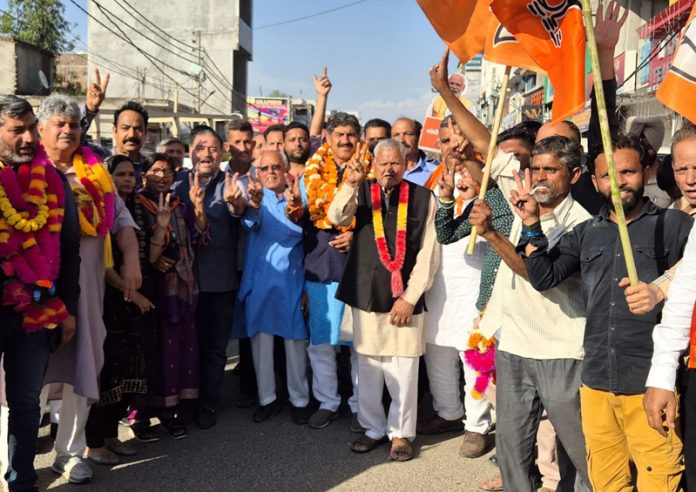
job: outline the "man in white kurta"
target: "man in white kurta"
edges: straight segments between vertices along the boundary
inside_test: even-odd
[[[347,266],[337,292],[337,297],[351,307],[353,319],[354,346],[357,353],[360,387],[358,409],[359,422],[366,430],[365,434],[352,443],[354,452],[367,452],[390,439],[392,443],[390,458],[401,461],[412,458],[412,442],[416,435],[418,362],[425,349],[424,324],[424,293],[430,286],[439,262],[439,253],[434,226],[435,200],[429,190],[402,180],[406,167],[404,146],[400,143],[387,138],[376,145],[373,166],[375,180],[365,181],[365,169],[359,159],[353,159],[347,167],[347,175],[328,211],[329,220],[336,225],[347,225],[356,220],[355,234]],[[380,197],[383,228],[391,260],[396,258],[400,249],[397,233],[398,204],[404,188],[408,188],[408,209],[406,223],[406,239],[402,244],[405,258],[399,270],[389,270],[378,256],[373,220],[373,197]],[[382,394],[385,383],[392,399],[388,417],[382,406]],[[402,290],[395,286],[395,274],[400,276]]]

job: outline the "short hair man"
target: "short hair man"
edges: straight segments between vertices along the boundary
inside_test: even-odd
[[[284,129],[283,137],[284,149],[290,163],[290,167],[289,172],[298,179],[304,172],[306,162],[310,155],[310,135],[307,126],[299,122],[290,122]]]
[[[306,341],[308,337],[304,316],[300,307],[304,286],[303,263],[303,229],[286,215],[286,175],[289,168],[286,154],[281,150],[265,150],[256,166],[258,178],[264,186],[262,202],[258,208],[249,206],[242,219],[242,223],[248,231],[248,245],[239,297],[245,307],[246,333],[250,338],[258,388],[259,407],[254,413],[253,420],[258,423],[265,422],[280,412],[285,403],[276,390],[276,378],[274,364],[274,336],[282,337],[285,351],[288,390],[293,421],[299,424],[306,423],[309,417],[309,391],[306,366]]]
[[[138,241],[135,232],[136,224],[114,189],[109,177],[105,184],[96,172],[86,173],[87,168],[104,165],[85,147],[80,147],[80,109],[75,100],[67,96],[55,95],[44,99],[40,105],[38,130],[48,157],[55,166],[66,174],[79,206],[86,206],[93,211],[93,222],[86,225],[81,221],[81,235],[78,248],[81,259],[77,325],[78,339],[60,348],[50,357],[45,383],[63,383],[63,404],[59,415],[63,424],[59,426],[55,442],[56,457],[51,469],[74,483],[82,483],[91,480],[92,470],[83,458],[86,447],[85,427],[91,404],[100,398],[98,378],[103,360],[103,345],[106,333],[103,321],[103,307],[105,264],[105,244],[107,234],[112,234],[124,256],[123,266],[120,273],[123,283],[124,299],[129,300],[132,291],[140,287],[142,280],[140,266]],[[80,156],[83,166],[75,166],[75,159]],[[84,181],[92,183],[88,192]],[[131,121],[119,118],[120,122]]]
[[[406,169],[406,150],[400,142],[388,138],[376,145],[373,166],[375,182],[367,182],[364,163],[355,158],[348,165],[346,181],[339,190],[328,212],[329,219],[337,226],[346,225],[356,220],[356,234],[336,296],[350,307],[353,320],[354,346],[358,354],[359,388],[358,418],[366,432],[352,444],[353,451],[360,453],[369,451],[390,439],[392,443],[390,459],[401,461],[410,459],[413,453],[412,442],[416,434],[418,365],[425,348],[423,333],[424,293],[431,284],[439,262],[439,254],[433,224],[435,204],[431,191],[402,179]],[[385,381],[392,398],[389,416],[385,416],[381,400]],[[387,209],[383,222],[373,222],[373,214],[382,218],[382,209]],[[405,235],[405,240],[396,240],[397,235]],[[393,263],[392,258],[404,258]]]
[[[391,125],[386,121],[378,118],[374,118],[366,122],[363,129],[364,135],[363,139],[368,146],[369,151],[372,153],[378,142],[391,137]]]
[[[514,201],[526,231],[517,249],[523,251],[530,282],[540,291],[564,284],[564,280],[579,273],[586,310],[586,321],[583,348],[585,352],[580,393],[590,481],[597,490],[605,490],[619,483],[629,488],[635,486],[641,490],[677,491],[683,470],[681,439],[672,428],[665,438],[651,431],[643,405],[643,396],[650,366],[649,360],[653,350],[652,333],[660,314],[658,309],[642,317],[632,316],[621,288],[629,285],[612,199],[606,157],[602,151],[592,162],[593,179],[606,204],[599,215],[579,225],[549,246],[549,240],[539,226],[538,198],[526,187]],[[643,149],[637,138],[620,134],[612,141],[623,210],[631,229],[631,239],[637,273],[645,282],[655,279],[681,258],[693,220],[681,211],[660,209],[643,196],[648,170],[642,165]],[[638,481],[634,484],[629,464],[632,460],[636,465]],[[555,425],[560,437],[563,429]]]
[[[185,144],[180,140],[173,137],[169,137],[160,142],[157,147],[157,152],[164,153],[174,160],[175,164],[175,172],[179,172],[183,169],[185,152]]]
[[[658,153],[662,145],[665,132],[664,121],[659,117],[638,117],[632,116],[627,119],[626,124],[627,134],[637,136],[644,148],[644,164],[649,171],[649,179],[645,186],[646,196],[657,205],[664,208],[669,207],[672,202],[672,200],[668,193],[658,188],[656,175],[661,161],[658,157]]]
[[[391,138],[402,143],[406,150],[406,155],[407,169],[404,176],[406,180],[422,186],[427,180],[438,164],[434,159],[427,157],[425,153],[419,150],[418,143],[420,132],[417,122],[411,118],[400,117],[392,125]]]
[[[226,172],[239,173],[240,176],[246,175],[250,170],[252,161],[252,157],[256,143],[253,128],[248,121],[241,119],[236,119],[227,123],[225,127],[225,132],[227,136],[227,140],[224,144],[224,150],[230,153],[230,158]]]
[[[285,125],[279,124],[268,126],[264,132],[265,146],[264,150],[268,150],[281,151],[284,149],[284,137]]]
[[[39,399],[50,348],[61,341],[68,343],[74,335],[79,291],[79,229],[77,212],[70,187],[67,182],[45,157],[42,149],[37,157],[37,121],[29,102],[14,95],[0,95],[0,160],[6,165],[0,172],[3,183],[12,182],[17,183],[20,169],[26,170],[42,168],[45,174],[42,180],[46,185],[46,193],[56,196],[55,204],[49,203],[48,214],[55,214],[37,232],[47,229],[50,240],[58,236],[59,250],[38,255],[42,263],[50,260],[49,255],[55,255],[53,260],[61,262],[59,270],[51,271],[47,279],[52,285],[39,289],[29,272],[0,272],[0,280],[4,302],[0,309],[0,352],[3,356],[5,373],[5,389],[8,407],[9,460],[5,477],[11,490],[35,490],[37,476],[33,463],[36,451],[38,427],[41,415]],[[38,303],[21,308],[19,300],[13,299],[12,288],[31,298],[37,290],[40,294],[39,302],[52,303],[58,311],[55,319],[45,321],[42,326],[27,327],[28,314],[27,307],[43,310]],[[17,260],[36,261],[36,256],[29,260],[27,249],[9,248],[6,238],[0,244],[0,262],[9,264]],[[30,208],[8,195],[4,200],[21,213],[36,214]],[[0,216],[0,226],[11,241],[18,232]],[[36,235],[32,232],[28,232],[30,238]],[[61,330],[55,330],[57,323]]]
[[[198,244],[195,257],[198,277],[199,295],[197,310],[197,321],[201,370],[200,395],[198,402],[197,424],[200,429],[209,429],[217,424],[216,412],[219,404],[226,357],[226,348],[234,318],[235,292],[239,285],[237,260],[239,236],[239,216],[244,213],[247,203],[236,176],[221,171],[220,166],[223,154],[223,143],[221,137],[210,127],[201,125],[193,129],[191,135],[190,155],[194,168],[179,174],[173,186],[175,194],[195,211],[196,219],[205,214],[205,222],[199,225],[210,232],[211,242]],[[231,165],[233,170],[250,163],[252,147],[250,126],[240,125],[228,131],[229,145],[233,158]],[[249,194],[251,202],[252,191],[250,187]]]
[[[142,185],[141,177],[143,164],[147,158],[141,152],[147,136],[147,131],[149,116],[148,112],[140,103],[133,101],[129,101],[114,112],[113,128],[114,154],[123,155],[127,155],[133,162],[136,174],[136,185],[139,189]]]

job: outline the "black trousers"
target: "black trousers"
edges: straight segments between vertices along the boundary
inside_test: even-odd
[[[224,374],[224,370],[227,360],[226,350],[232,328],[234,316],[235,296],[234,290],[226,292],[200,292],[198,300],[197,313],[200,365],[200,387],[198,407],[216,410],[219,404]]]
[[[95,404],[91,406],[89,416],[85,428],[87,446],[90,448],[96,448],[105,447],[105,438],[114,438],[118,437],[118,429],[119,421],[126,413],[131,399],[131,395],[124,395],[123,399],[117,402],[104,405]]]

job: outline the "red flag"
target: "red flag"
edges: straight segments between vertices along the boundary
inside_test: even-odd
[[[553,109],[553,121],[561,121],[579,112],[585,106],[585,33],[580,2],[576,0],[493,0],[490,5],[493,12],[509,32],[513,34],[528,54],[547,74],[555,90]]]
[[[682,34],[679,45],[671,65],[657,91],[656,96],[659,101],[692,122],[696,124],[696,107],[694,103],[696,96],[696,22],[693,21],[696,14],[696,4],[695,4]]]

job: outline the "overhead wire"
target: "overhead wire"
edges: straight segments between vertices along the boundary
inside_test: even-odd
[[[369,0],[359,0],[353,2],[319,12],[283,21],[256,27],[254,30],[260,30],[275,27],[292,23],[320,16],[340,10],[351,7],[355,5],[367,2]]]

